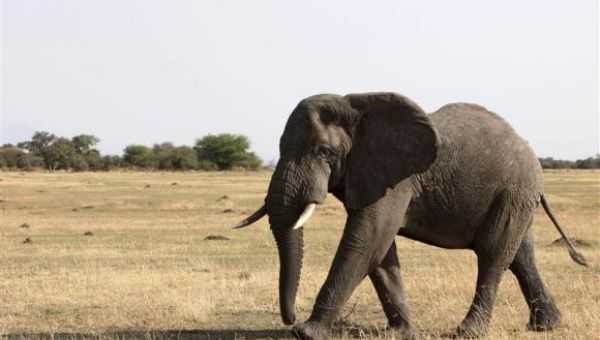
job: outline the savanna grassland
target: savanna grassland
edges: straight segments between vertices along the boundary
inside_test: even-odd
[[[210,339],[289,337],[288,328],[280,322],[277,291],[278,257],[266,218],[243,230],[233,230],[229,227],[262,204],[270,176],[270,172],[176,173],[153,172],[65,173],[28,173],[6,172],[0,175],[0,334],[29,337],[38,334],[111,338],[138,337],[142,338],[187,337]],[[537,212],[534,227],[539,268],[563,313],[564,326],[550,333],[525,332],[528,312],[515,278],[507,271],[501,286],[488,339],[600,339],[600,171],[546,172],[546,193],[552,208],[569,235],[575,238],[591,266],[584,268],[571,261],[564,247],[551,244],[560,236],[540,207]],[[397,237],[398,251],[414,323],[424,339],[437,338],[457,325],[465,314],[473,297],[476,274],[476,258],[470,251],[440,249]],[[330,196],[305,228],[306,252],[297,305],[298,318],[302,320],[308,317],[318,290],[325,278],[342,231],[345,212],[336,199]],[[365,280],[350,299],[336,328],[335,337],[393,338],[393,334],[385,332],[386,321],[370,281]]]

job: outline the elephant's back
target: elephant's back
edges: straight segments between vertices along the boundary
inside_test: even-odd
[[[443,163],[450,161],[454,163],[457,171],[476,179],[503,186],[522,185],[528,185],[537,186],[542,184],[542,173],[538,158],[527,142],[520,137],[510,125],[503,118],[479,105],[464,103],[457,103],[444,106],[429,116],[438,132],[441,141],[439,153],[439,160]]]
[[[506,121],[497,115],[478,105],[458,103],[445,106],[429,116],[437,131],[440,141],[437,157],[427,171],[412,177],[413,194],[405,222],[398,234],[445,248],[471,248],[477,231],[491,210],[496,199],[508,195],[511,199],[511,206],[529,209],[536,205],[542,192],[542,174],[539,162],[534,152]]]
[[[480,106],[472,104],[458,103],[444,106],[429,116],[440,137],[440,145],[437,158],[428,171],[418,176],[422,186],[420,190],[429,205],[433,204],[438,207],[439,220],[454,219],[455,223],[473,226],[485,217],[488,208],[499,194],[508,192],[528,205],[537,203],[543,188],[541,168],[537,157],[530,147],[504,119]]]

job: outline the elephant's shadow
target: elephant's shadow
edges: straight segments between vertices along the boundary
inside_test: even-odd
[[[121,330],[102,333],[37,333],[7,334],[3,336],[3,339],[54,339],[66,340],[81,339],[185,339],[203,340],[236,339],[293,339],[292,331],[280,329],[245,330],[241,329],[221,329],[173,330]]]
[[[34,333],[6,334],[2,335],[2,339],[45,339],[59,339],[63,340],[84,339],[164,339],[225,340],[233,339],[238,340],[244,339],[248,340],[255,339],[295,339],[290,329],[263,329],[255,330],[233,329],[208,329],[186,330],[166,330],[120,330],[103,333]],[[332,335],[334,339],[345,338],[355,339],[376,338],[394,339],[397,338],[384,329],[380,328],[346,324],[336,324],[332,330]]]

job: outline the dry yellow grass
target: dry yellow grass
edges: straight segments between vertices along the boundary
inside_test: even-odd
[[[265,219],[245,230],[233,231],[229,227],[261,204],[271,173],[162,173],[112,172],[103,173],[0,173],[0,334],[62,334],[68,337],[84,334],[107,338],[137,337],[146,338],[176,337],[223,338],[280,338],[289,336],[279,317],[277,290],[278,263],[276,249]],[[552,208],[570,236],[588,241],[592,245],[580,248],[591,264],[587,269],[574,264],[563,247],[550,245],[559,235],[541,209],[537,211],[534,227],[538,261],[543,276],[563,313],[564,325],[553,332],[535,333],[525,331],[528,311],[515,279],[510,273],[506,274],[501,286],[489,335],[489,339],[591,339],[600,337],[600,171],[546,172],[546,191]],[[458,324],[468,309],[474,290],[476,272],[475,257],[469,251],[445,250],[397,237],[399,255],[414,322],[425,339],[438,337]],[[318,290],[323,282],[341,234],[345,213],[337,201],[331,196],[306,228],[306,254],[297,307],[299,320],[308,317]],[[336,332],[336,337],[394,337],[385,332],[386,321],[371,284],[366,279],[351,298],[342,315],[350,314]],[[222,235],[230,240],[203,240],[210,235]],[[25,222],[30,228],[19,228]]]

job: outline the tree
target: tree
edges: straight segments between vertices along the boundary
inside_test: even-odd
[[[154,154],[158,154],[171,151],[176,148],[175,147],[173,143],[169,142],[164,142],[162,143],[153,145],[152,151]]]
[[[175,146],[170,142],[165,142],[158,144],[154,144],[152,148],[152,156],[157,165],[158,168],[162,170],[174,170],[172,163],[171,165],[174,149],[175,151]]]
[[[46,167],[50,170],[56,170],[61,169],[66,170],[71,168],[76,153],[72,143],[69,139],[62,137],[58,138],[48,146],[43,157],[46,164]]]
[[[0,147],[0,168],[5,167],[9,168],[13,168],[17,167],[17,161],[18,157],[25,154],[25,151],[21,148],[8,145],[3,145],[5,146]]]
[[[190,170],[198,168],[198,160],[195,151],[191,148],[187,146],[181,146],[172,149],[168,151],[164,152],[159,162],[159,168],[162,170]]]
[[[548,158],[539,158],[540,163],[542,168],[545,169],[563,169],[574,168],[576,164],[572,161],[566,160],[556,160],[551,157],[546,157]]]
[[[589,157],[585,159],[581,160],[577,160],[575,163],[576,168],[581,169],[589,169],[600,168],[600,154],[598,154],[594,157]]]
[[[198,159],[198,164],[197,168],[201,170],[210,171],[214,171],[218,170],[218,168],[216,164],[208,160],[204,159],[200,159],[199,161]]]
[[[102,165],[101,170],[108,171],[113,170],[119,168],[123,166],[123,161],[121,157],[117,155],[107,155],[102,157]]]
[[[45,153],[50,145],[57,140],[56,136],[46,131],[36,131],[30,141],[18,143],[18,146],[27,150],[31,153],[36,155],[41,156]]]
[[[51,145],[57,141],[58,137],[46,131],[36,131],[30,141],[21,142],[16,145],[19,147],[28,150],[31,155],[41,157],[44,161],[45,166],[48,170],[52,168],[52,160],[50,159],[49,150]]]
[[[36,156],[29,154],[24,153],[17,156],[16,161],[16,166],[20,169],[29,171],[37,168],[41,168],[44,167],[44,161],[42,157]]]
[[[137,167],[142,168],[153,168],[155,165],[155,160],[153,159],[153,155],[151,151],[147,146],[141,145],[130,145],[125,148],[123,157],[123,161],[128,165]]]
[[[70,168],[74,171],[82,172],[83,171],[88,171],[90,168],[88,162],[87,162],[85,157],[79,154],[75,154],[71,157],[70,162]]]
[[[255,153],[251,152],[250,152],[245,155],[245,158],[236,165],[245,169],[256,170],[261,167],[262,163],[262,161]]]
[[[215,164],[221,170],[228,170],[234,167],[257,168],[263,162],[253,153],[248,152],[250,145],[247,136],[224,133],[225,134],[213,135],[210,134],[196,141],[194,148],[200,161],[207,161]]]
[[[84,134],[79,135],[75,136],[71,139],[74,149],[76,153],[81,155],[85,155],[94,150],[91,148],[100,142],[99,138],[92,135]]]

